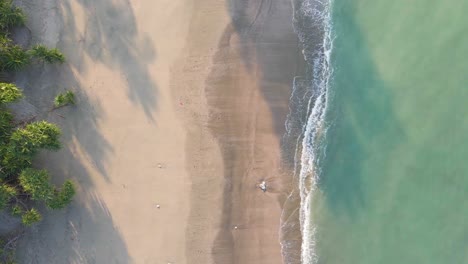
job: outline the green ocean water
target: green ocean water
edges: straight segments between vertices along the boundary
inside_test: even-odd
[[[332,62],[334,70],[327,120],[332,125],[327,134],[326,158],[321,162],[322,169],[318,189],[315,193],[312,209],[313,222],[316,227],[316,251],[320,263],[333,264],[363,264],[468,263],[468,1],[460,0],[437,1],[433,0],[333,0],[333,13],[334,42]]]

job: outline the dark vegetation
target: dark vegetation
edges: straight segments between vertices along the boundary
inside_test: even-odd
[[[34,206],[42,204],[51,209],[61,209],[70,203],[75,193],[74,184],[68,180],[62,186],[58,187],[50,183],[50,176],[47,171],[33,168],[33,158],[42,150],[58,150],[60,146],[59,138],[61,133],[56,125],[43,121],[30,122],[25,124],[15,124],[12,113],[8,110],[7,105],[23,98],[23,92],[12,83],[6,83],[3,76],[8,76],[12,73],[20,70],[33,63],[62,63],[66,60],[58,49],[50,49],[43,45],[37,45],[28,50],[16,44],[11,40],[10,32],[15,27],[24,26],[26,18],[22,11],[18,8],[13,6],[9,0],[0,0],[0,210],[7,211],[13,216],[20,217],[23,224],[29,226],[41,220],[42,216]],[[0,242],[0,263],[12,263],[12,242],[16,243],[17,236]],[[71,91],[57,96],[54,103],[54,108],[56,108],[75,103],[74,95]]]

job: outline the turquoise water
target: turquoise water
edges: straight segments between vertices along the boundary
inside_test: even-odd
[[[326,155],[320,165],[322,169],[311,207],[312,223],[317,229],[315,250],[319,263],[335,264],[361,264],[468,263],[468,15],[468,1],[458,0],[437,1],[433,0],[334,0],[332,8],[333,12],[334,44],[332,56],[333,82],[329,89],[327,123],[332,124],[327,133]]]

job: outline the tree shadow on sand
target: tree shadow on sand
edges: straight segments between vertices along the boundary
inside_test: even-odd
[[[34,42],[44,42],[41,35],[34,34],[47,34],[38,22],[44,19],[55,24],[49,31],[58,36],[55,43],[45,43],[61,49],[68,60],[64,65],[37,65],[17,75],[18,85],[25,90],[26,97],[38,108],[40,114],[37,119],[46,119],[59,125],[63,132],[62,140],[64,147],[56,153],[43,153],[36,162],[49,170],[54,181],[59,184],[66,178],[71,178],[78,184],[77,197],[70,207],[62,211],[48,212],[44,215],[44,220],[31,230],[21,242],[19,256],[23,263],[131,263],[125,243],[119,231],[115,227],[111,216],[104,203],[94,191],[94,184],[90,177],[91,171],[98,172],[107,182],[112,183],[106,169],[109,157],[115,150],[100,131],[99,123],[105,116],[98,100],[89,97],[80,80],[80,76],[93,71],[91,65],[85,65],[85,57],[90,58],[94,64],[101,64],[114,71],[119,71],[127,82],[127,94],[133,103],[140,106],[149,120],[154,122],[152,114],[157,108],[157,87],[150,77],[148,65],[155,60],[155,53],[152,42],[138,31],[133,11],[129,2],[121,0],[89,1],[85,0],[69,1],[52,1],[45,3],[36,3],[29,0],[18,1],[31,18],[28,22],[28,27],[32,29]],[[54,96],[65,89],[72,89],[77,95],[77,105],[50,112]],[[78,10],[80,6],[90,20],[78,21],[74,13]]]
[[[152,81],[147,65],[155,60],[156,54],[152,41],[146,36],[141,34],[138,30],[132,8],[127,0],[106,0],[102,1],[78,0],[76,1],[87,14],[88,19],[84,24],[84,31],[80,32],[74,15],[71,2],[67,1],[60,3],[59,11],[63,26],[62,31],[68,31],[57,45],[67,54],[67,58],[77,71],[83,74],[88,71],[82,62],[82,58],[86,55],[96,63],[101,63],[113,70],[120,71],[127,81],[127,92],[130,99],[136,104],[140,105],[149,119],[153,120],[152,112],[157,108],[157,93],[156,84]],[[79,48],[71,50],[79,42]]]
[[[91,193],[83,194],[82,191],[80,195],[86,195],[88,203],[81,203],[74,201],[66,210],[49,212],[40,224],[31,228],[22,239],[19,244],[18,260],[22,263],[38,264],[42,263],[59,264],[63,263],[78,264],[105,263],[130,263],[131,259],[128,255],[126,246],[122,239],[119,231],[113,224],[112,217],[105,205],[96,193]],[[81,201],[86,199],[78,199]]]

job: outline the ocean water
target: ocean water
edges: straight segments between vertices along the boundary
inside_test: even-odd
[[[295,2],[295,28],[301,38],[308,67],[308,75],[296,82],[294,95],[302,110],[299,120],[302,128],[297,140],[296,173],[300,190],[302,243],[301,263],[352,264],[468,263],[468,15],[468,1],[458,0],[437,1],[433,0],[324,0],[320,1],[303,0]]]

